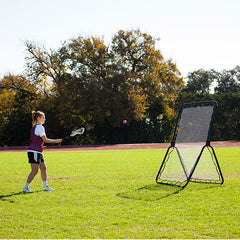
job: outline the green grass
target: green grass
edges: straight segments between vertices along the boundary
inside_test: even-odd
[[[25,194],[21,193],[23,187],[30,170],[26,153],[21,152],[17,153],[0,152],[0,209],[1,213],[0,232],[0,238],[36,238],[40,239],[47,238],[61,239],[72,238],[85,238],[89,239],[104,238],[139,238],[143,239],[160,238],[211,238],[215,239],[222,238],[240,238],[240,164],[239,160],[240,148],[215,148],[225,180],[224,185],[198,184],[191,183],[181,191],[175,187],[159,185],[155,183],[155,177],[166,150],[86,151],[44,152],[48,173],[48,184],[57,190],[53,192],[43,192],[40,172],[30,186],[34,194]]]

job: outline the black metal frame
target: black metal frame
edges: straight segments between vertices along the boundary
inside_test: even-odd
[[[156,177],[156,183],[168,185],[172,185],[177,186],[184,188],[190,181],[195,182],[207,183],[222,184],[224,183],[224,179],[221,170],[213,147],[211,146],[209,138],[210,137],[210,133],[213,123],[217,107],[217,102],[213,101],[201,101],[199,102],[195,102],[182,104],[179,110],[178,116],[176,122],[174,133],[171,143],[167,150],[159,170],[158,173]],[[194,107],[195,104],[195,107],[210,105],[213,105],[213,111],[211,119],[209,126],[207,140],[206,138],[206,143],[202,148],[188,177],[186,171],[186,170],[180,154],[177,147],[175,145],[180,121],[182,112],[184,108],[191,107],[189,106]],[[210,149],[214,158],[213,160],[217,171],[219,176],[219,180],[209,180],[195,179],[191,179],[194,172],[200,159],[205,148],[206,148]],[[163,171],[168,160],[170,156],[169,155],[169,151],[172,149],[176,149],[177,153],[185,174],[186,176],[186,180],[182,182],[178,181],[172,181],[160,180],[159,177]]]

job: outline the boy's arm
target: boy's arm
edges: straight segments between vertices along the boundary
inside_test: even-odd
[[[44,142],[47,143],[58,143],[62,142],[63,139],[50,139],[45,136],[47,135],[44,135],[41,137]]]

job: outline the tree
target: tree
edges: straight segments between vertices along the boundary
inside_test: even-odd
[[[27,79],[20,75],[16,76],[9,74],[0,80],[0,118],[1,122],[0,135],[0,145],[23,145],[27,144],[29,135],[28,131],[31,126],[31,112],[41,98],[41,95],[37,93],[37,90]]]
[[[183,91],[191,93],[210,93],[211,88],[212,84],[218,80],[219,78],[219,73],[212,69],[208,71],[206,70],[200,69],[189,73],[187,77],[187,85],[185,89]]]
[[[240,92],[240,66],[236,66],[234,69],[230,70],[224,70],[222,71],[220,76],[217,81],[217,85],[215,88],[215,92],[218,93],[227,93],[232,92],[232,93],[236,92]]]
[[[155,47],[155,40],[149,35],[142,33],[139,30],[125,31],[120,30],[114,37],[110,45],[107,47],[102,39],[94,37],[85,38],[81,36],[67,41],[57,50],[52,50],[48,51],[33,44],[28,42],[26,43],[28,54],[27,60],[28,74],[31,78],[31,82],[41,85],[40,89],[43,94],[49,97],[54,96],[57,103],[58,116],[63,125],[67,128],[73,127],[76,123],[81,124],[90,124],[93,128],[97,124],[102,126],[109,124],[116,127],[120,127],[123,119],[128,119],[128,122],[144,120],[149,114],[147,110],[151,104],[158,99],[166,103],[167,107],[169,113],[173,113],[174,102],[180,90],[184,87],[184,83],[180,73],[175,64],[170,60],[165,60],[159,51]],[[157,115],[162,114],[160,109]]]
[[[170,60],[165,60],[160,51],[156,49],[155,45],[156,43],[156,39],[154,39],[149,35],[138,30],[126,31],[120,30],[117,35],[114,36],[111,47],[111,52],[114,57],[114,61],[120,73],[129,73],[129,78],[128,80],[132,86],[137,85],[143,89],[143,91],[148,98],[148,104],[151,104],[157,98],[162,98],[171,108],[176,99],[179,91],[185,87],[181,74],[174,63]]]

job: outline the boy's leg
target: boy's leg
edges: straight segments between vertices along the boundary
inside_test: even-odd
[[[33,192],[29,189],[29,185],[37,174],[38,173],[39,165],[40,164],[32,164],[31,162],[31,172],[28,177],[27,180],[27,181],[24,188],[23,187],[23,192],[26,193],[31,193]]]
[[[39,165],[40,164],[31,164],[31,169],[32,169],[30,174],[29,175],[27,179],[27,183],[30,184],[31,182],[37,174],[38,173]]]
[[[54,191],[54,189],[50,188],[47,184],[47,172],[45,162],[41,162],[40,165],[41,175],[43,183],[43,190],[46,191]]]
[[[41,175],[42,181],[47,181],[47,174],[45,162],[41,162],[40,165]]]

